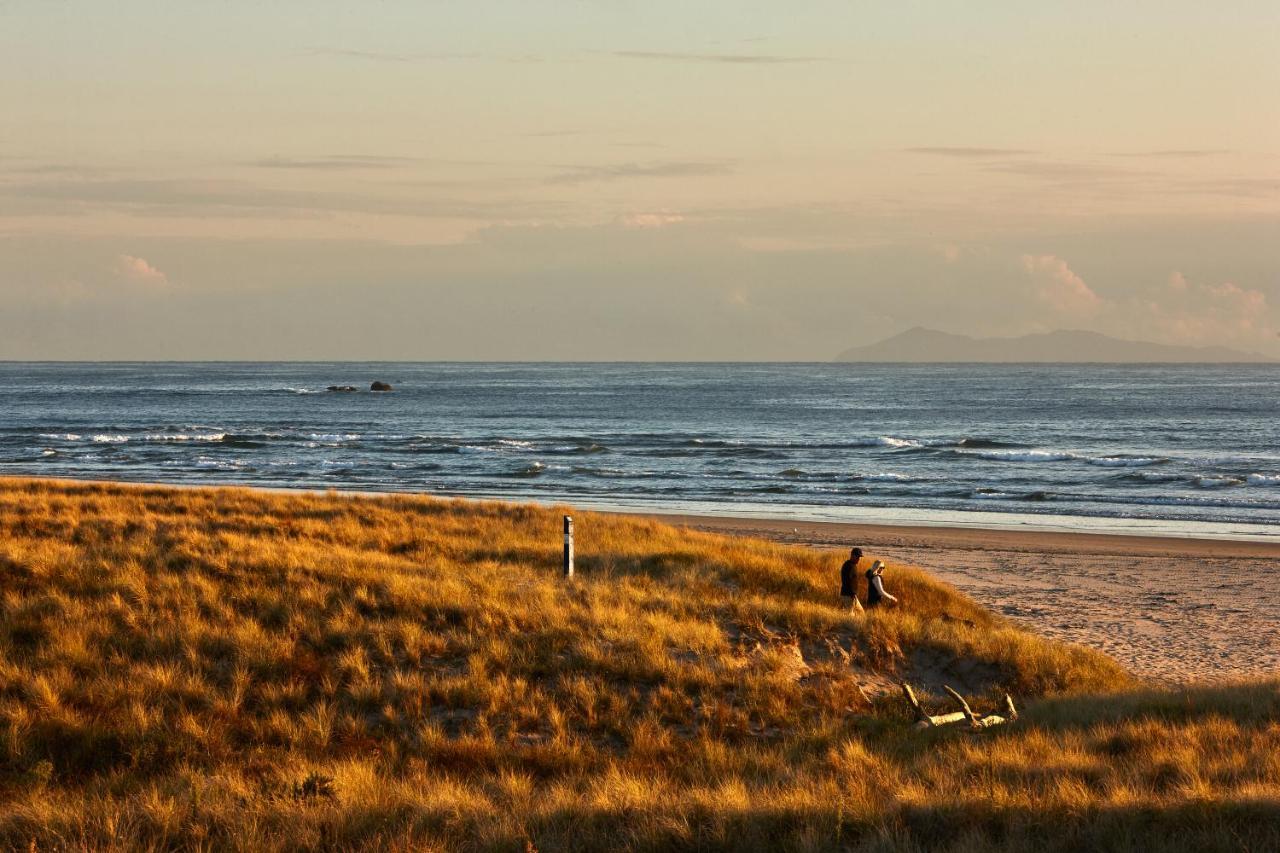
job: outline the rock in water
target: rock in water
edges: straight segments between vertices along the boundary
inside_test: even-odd
[[[376,381],[370,385],[370,390],[374,392],[388,392],[393,390],[393,386],[388,383]]]

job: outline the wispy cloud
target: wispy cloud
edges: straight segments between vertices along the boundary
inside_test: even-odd
[[[752,65],[769,65],[807,63],[825,61],[825,57],[750,53],[746,54],[738,53],[732,54],[626,50],[611,52],[613,56],[626,59]]]
[[[1188,158],[1199,158],[1208,157],[1230,153],[1227,149],[1164,149],[1160,150],[1133,151],[1129,152],[1112,152],[1107,156],[1130,158],[1175,159]]]
[[[1151,173],[1084,162],[1010,159],[985,163],[982,168],[987,171],[1001,172],[1052,181],[1092,181],[1112,179],[1126,179],[1147,176]]]
[[[237,181],[127,180],[65,180],[0,184],[0,198],[40,205],[45,212],[70,214],[96,208],[119,210],[134,214],[157,214],[202,217],[299,215],[339,212],[397,215],[428,218],[493,218],[545,211],[549,205],[511,199],[479,201],[417,193],[384,194],[284,189]]]
[[[985,171],[1006,173],[1049,181],[1073,181],[1078,182],[1131,178],[1150,174],[1118,166],[1076,161],[1043,159],[1036,150],[1024,149],[984,147],[915,147],[903,149],[910,153],[945,157],[972,162],[975,167]]]
[[[404,53],[374,50],[321,46],[308,49],[307,53],[314,56],[326,56],[380,62],[404,63],[431,60],[474,59],[480,55],[473,53],[442,53],[422,52]]]
[[[1167,192],[1182,194],[1207,195],[1245,199],[1273,199],[1280,198],[1280,178],[1262,177],[1236,177],[1232,178],[1204,179],[1181,181],[1162,188]]]
[[[275,156],[252,161],[245,164],[253,167],[273,169],[352,170],[393,168],[416,162],[416,158],[393,156],[367,155],[329,155],[316,158],[296,158]]]
[[[550,129],[552,130],[532,131],[528,131],[517,135],[529,138],[551,138],[577,136],[585,135],[587,131],[576,129]]]
[[[547,182],[553,184],[573,184],[634,178],[657,177],[694,177],[717,176],[731,174],[733,170],[729,164],[722,162],[700,161],[659,161],[661,162],[611,164],[602,166],[590,165],[567,165],[560,167],[566,170],[549,178]]]
[[[1039,152],[1026,149],[983,147],[945,146],[923,146],[903,149],[910,153],[941,156],[966,159],[985,159],[1016,156],[1015,157],[1032,155]]]

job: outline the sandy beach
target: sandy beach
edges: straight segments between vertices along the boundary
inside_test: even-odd
[[[1043,635],[1104,650],[1140,676],[1163,682],[1205,682],[1274,675],[1280,670],[1280,545],[1262,542],[1162,538],[1079,533],[1027,532],[676,515],[653,516],[696,529],[751,536],[832,549],[833,583],[845,546],[858,544],[871,556],[922,567],[967,593],[983,605]],[[892,591],[892,571],[886,575],[886,586]]]

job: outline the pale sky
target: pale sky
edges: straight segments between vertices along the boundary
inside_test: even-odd
[[[919,325],[986,336],[1075,327],[1166,343],[1226,345],[1280,355],[1280,2],[667,2],[443,2],[249,2],[0,0],[0,359],[445,359],[828,360],[841,350]]]

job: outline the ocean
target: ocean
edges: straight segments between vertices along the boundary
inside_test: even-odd
[[[1258,538],[1280,536],[1280,366],[1260,365],[477,364],[473,363],[0,363],[0,475],[413,492],[569,503],[587,507],[836,520],[1093,530]],[[391,394],[367,391],[374,379],[393,384]],[[355,385],[357,393],[327,392],[329,385]]]

